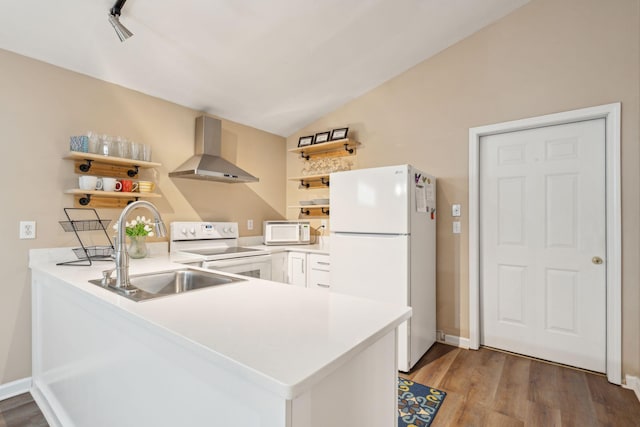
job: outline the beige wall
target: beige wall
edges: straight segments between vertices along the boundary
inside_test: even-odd
[[[468,128],[477,126],[615,102],[622,102],[623,294],[623,373],[640,375],[640,323],[639,224],[640,199],[638,192],[640,152],[639,148],[640,88],[640,2],[636,0],[534,0],[528,5],[317,121],[288,138],[288,148],[295,147],[299,136],[344,126],[363,144],[357,155],[358,168],[408,163],[438,176],[437,296],[438,328],[450,334],[468,337]],[[462,204],[462,235],[451,234],[451,203]],[[287,164],[288,176],[300,175],[302,162],[290,153]],[[288,204],[293,204],[302,197],[294,182],[287,185]],[[288,210],[289,217],[296,217],[296,211]]]
[[[339,109],[288,138],[288,148],[294,147],[299,136],[346,125],[363,145],[357,156],[357,168],[409,162],[438,176],[438,324],[446,333],[468,337],[467,204],[467,136],[469,127],[620,101],[623,109],[622,149],[623,235],[623,372],[640,376],[640,265],[638,258],[640,242],[640,196],[636,188],[640,178],[639,124],[640,120],[640,0],[533,0],[529,5]],[[296,211],[285,209],[285,176],[300,175],[301,163],[291,154],[285,157],[283,138],[223,120],[223,155],[262,180],[253,184],[227,184],[169,179],[167,174],[193,153],[194,119],[199,112],[0,50],[0,151],[4,165],[0,173],[3,192],[0,255],[3,279],[0,283],[0,385],[30,375],[30,299],[27,251],[33,248],[77,245],[72,234],[64,233],[56,222],[63,219],[62,208],[72,206],[72,198],[61,192],[75,183],[70,162],[61,160],[68,148],[68,136],[93,130],[152,143],[154,159],[164,165],[158,169],[158,191],[165,197],[156,201],[165,220],[234,220],[240,222],[242,235],[261,234],[261,220],[296,215]],[[463,205],[463,235],[451,236],[450,204],[456,202]],[[39,237],[35,240],[18,240],[18,221],[37,220]],[[286,185],[287,205],[303,198],[322,197],[324,190],[301,194],[294,182]],[[115,219],[118,210],[101,210],[102,216]],[[245,228],[247,218],[255,221],[256,229],[250,232]]]
[[[239,222],[241,235],[260,235],[262,220],[283,218],[285,214],[285,138],[223,120],[223,156],[261,179],[259,183],[245,184],[229,184],[168,178],[167,174],[193,154],[196,111],[4,51],[0,50],[0,150],[3,166],[0,170],[0,179],[3,196],[1,229],[0,262],[2,277],[0,284],[0,384],[30,376],[30,278],[27,266],[28,249],[78,245],[72,233],[64,233],[57,221],[64,219],[63,208],[73,206],[72,196],[62,194],[64,189],[74,187],[77,178],[73,171],[73,162],[61,160],[69,148],[69,136],[92,130],[113,135],[120,135],[151,144],[153,148],[153,160],[163,164],[158,170],[158,190],[164,198],[154,200],[167,224],[175,220],[230,220]],[[18,224],[20,220],[37,220],[37,240],[18,240]],[[101,216],[115,220],[120,211],[113,209],[100,210]],[[256,226],[253,231],[246,230],[246,219],[253,219]]]

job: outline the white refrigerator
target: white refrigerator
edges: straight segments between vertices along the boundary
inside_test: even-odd
[[[412,308],[412,318],[400,326],[398,332],[398,370],[408,372],[436,340],[435,283],[436,178],[408,165],[391,166],[332,173],[330,179],[331,229],[331,291],[369,298],[380,301],[407,305]]]

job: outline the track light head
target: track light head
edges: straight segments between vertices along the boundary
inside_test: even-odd
[[[118,0],[110,10],[108,19],[115,31],[121,42],[123,42],[132,36],[133,36],[133,33],[127,29],[124,25],[120,23],[119,18],[123,6],[126,0]]]

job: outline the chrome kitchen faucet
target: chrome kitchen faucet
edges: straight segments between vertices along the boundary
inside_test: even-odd
[[[126,216],[134,209],[140,207],[145,207],[151,211],[154,217],[154,222],[155,232],[157,236],[162,237],[166,236],[166,228],[156,207],[150,202],[143,200],[139,200],[130,204],[123,209],[117,222],[117,235],[115,245],[116,280],[114,285],[108,285],[123,293],[128,295],[137,292],[136,288],[131,287],[129,277],[129,255],[126,248],[126,235],[125,231],[126,225]],[[107,274],[110,270],[104,271],[105,277],[105,282],[109,282],[109,278]]]

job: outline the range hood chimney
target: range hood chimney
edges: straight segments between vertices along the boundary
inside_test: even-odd
[[[256,182],[260,180],[229,162],[221,157],[221,121],[212,117],[202,116],[196,119],[195,140],[195,155],[186,161],[174,171],[168,174],[172,177],[217,181],[231,183],[239,183]]]

